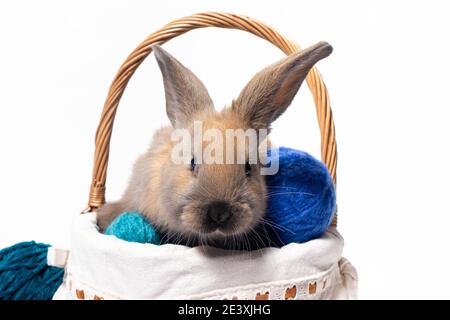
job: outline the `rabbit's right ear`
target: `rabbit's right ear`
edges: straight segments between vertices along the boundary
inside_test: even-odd
[[[184,127],[189,123],[196,119],[194,117],[202,112],[210,112],[214,110],[213,103],[209,95],[207,90],[203,84],[194,74],[194,73],[184,66],[166,51],[157,45],[153,45],[152,48],[162,73],[165,91],[166,105],[166,111],[173,127]]]
[[[264,69],[254,76],[242,91],[237,99],[233,103],[232,108],[236,112],[244,119],[249,126],[255,129],[269,129],[272,122],[276,119],[287,109],[308,73],[315,63],[331,54],[332,46],[325,42],[319,42],[319,43],[297,53],[295,53]]]

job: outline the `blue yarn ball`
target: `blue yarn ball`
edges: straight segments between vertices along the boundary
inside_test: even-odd
[[[283,147],[279,151],[279,169],[276,175],[266,175],[266,181],[269,195],[268,200],[268,207],[266,213],[266,218],[273,226],[268,228],[272,241],[280,246],[293,242],[301,243],[321,236],[328,228],[336,210],[336,195],[333,181],[327,169],[323,163],[305,152]]]
[[[115,236],[120,239],[131,242],[146,243],[150,243],[158,245],[160,244],[161,239],[160,235],[150,223],[146,220],[144,216],[137,212],[131,211],[133,212],[125,212],[120,215],[114,219],[105,232],[106,235],[111,235]]]
[[[63,281],[64,269],[47,265],[47,253],[49,245],[32,241],[19,243],[10,247],[0,250],[0,300],[50,300]]]

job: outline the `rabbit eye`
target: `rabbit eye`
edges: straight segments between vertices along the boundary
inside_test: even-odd
[[[195,159],[196,158],[192,157],[190,165],[190,170],[193,171],[194,171],[196,167]]]
[[[247,177],[251,175],[251,173],[252,169],[250,164],[248,163],[250,162],[246,162],[245,167],[245,173]]]

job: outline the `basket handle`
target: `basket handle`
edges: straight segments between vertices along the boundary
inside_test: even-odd
[[[272,43],[280,49],[287,55],[294,53],[300,50],[299,46],[286,38],[277,31],[261,22],[245,16],[227,13],[208,12],[196,14],[173,21],[149,36],[127,57],[117,73],[110,87],[103,109],[96,133],[95,144],[94,164],[87,211],[91,211],[105,204],[105,187],[111,137],[115,115],[121,98],[130,79],[143,60],[152,52],[151,45],[156,44],[162,44],[175,37],[194,29],[208,27],[215,27],[237,29],[249,32]],[[314,66],[307,76],[306,80],[315,102],[321,138],[321,158],[327,167],[336,184],[336,166],[337,162],[336,151],[335,130],[328,92],[320,74]]]

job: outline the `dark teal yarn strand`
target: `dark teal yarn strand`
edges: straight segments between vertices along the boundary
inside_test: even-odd
[[[49,245],[32,241],[28,242],[22,242],[4,249],[0,251],[0,300],[50,300],[62,282],[64,274],[64,269],[47,265],[47,253]]]

